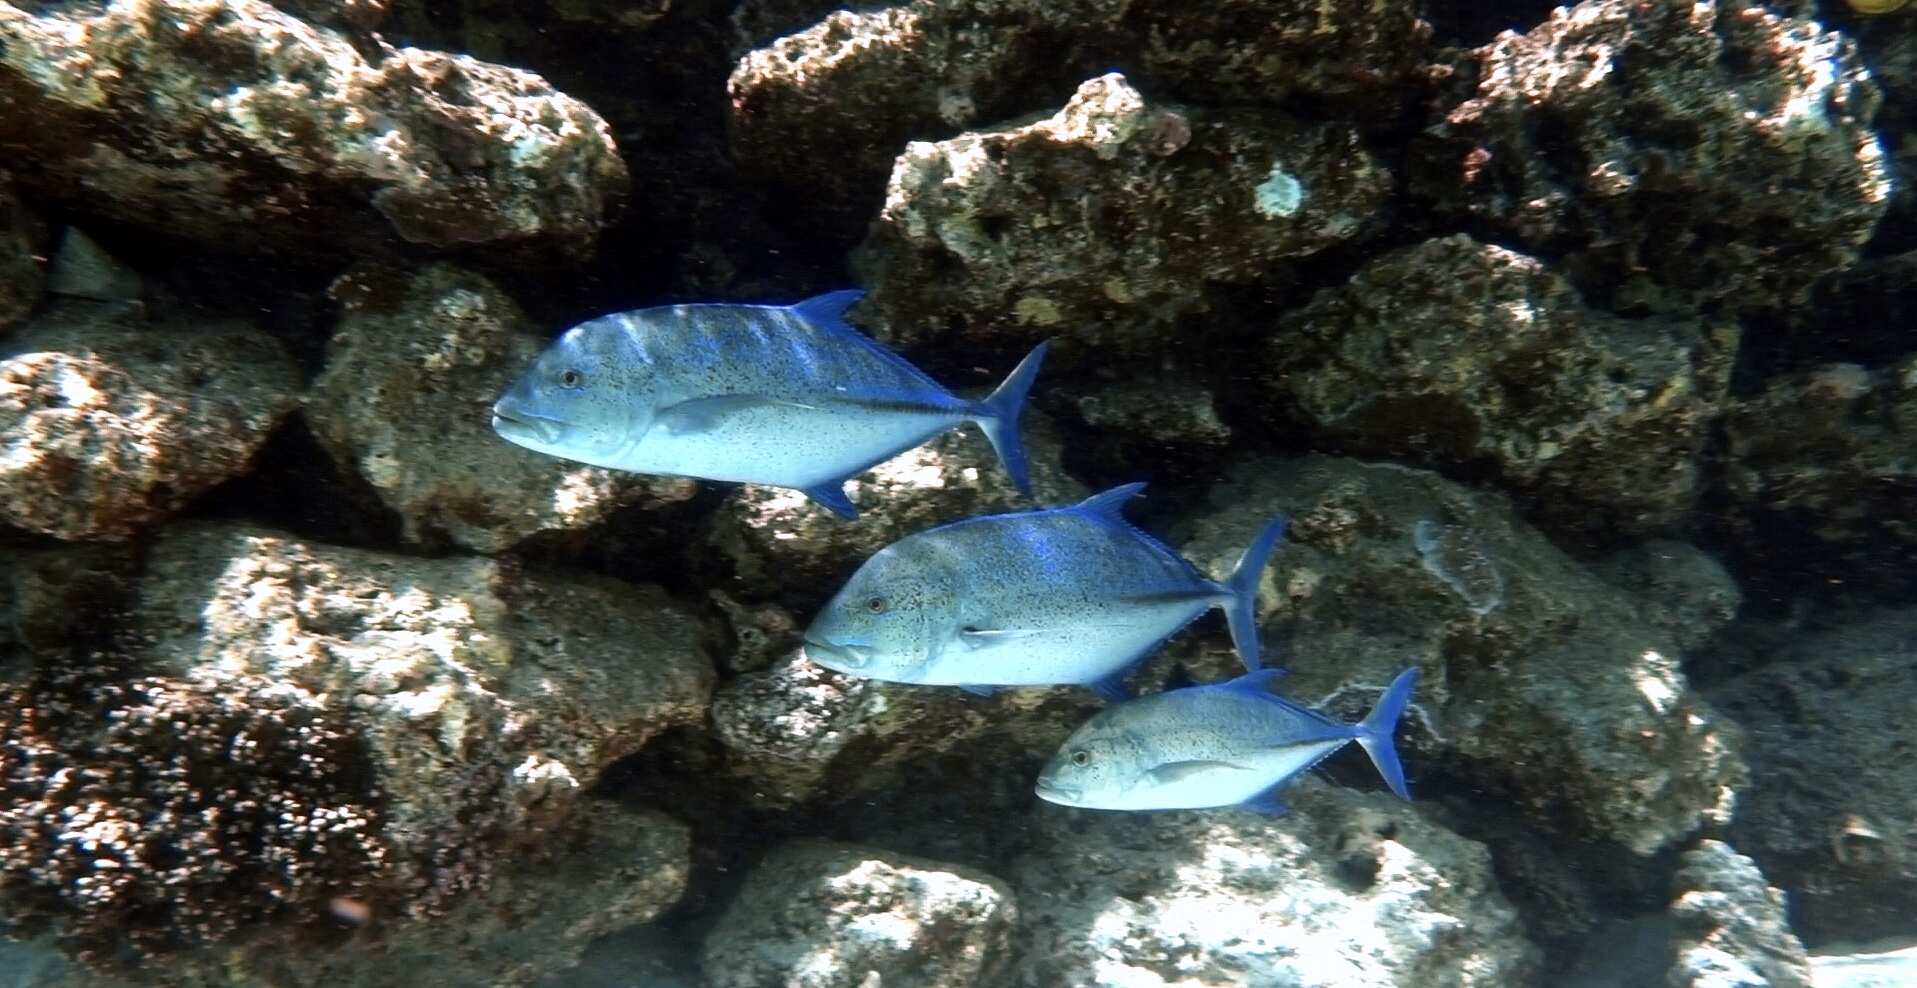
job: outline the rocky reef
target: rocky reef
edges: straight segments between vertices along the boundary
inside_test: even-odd
[[[0,988],[439,986],[1123,986],[1353,988],[1823,985],[1818,950],[1917,940],[1917,784],[1906,734],[1917,691],[1917,349],[1908,332],[1917,249],[1917,12],[1826,0],[1528,3],[1103,0],[751,0],[425,4],[404,0],[135,0],[0,6],[0,787]],[[808,659],[801,633],[860,563],[899,538],[961,518],[1061,505],[1142,480],[1126,519],[1221,580],[1271,518],[1289,527],[1258,588],[1258,638],[1286,698],[1350,724],[1407,668],[1422,674],[1396,738],[1414,799],[1398,800],[1352,752],[1333,756],[1285,790],[1288,812],[1075,810],[1034,796],[1037,770],[1106,700],[1079,686],[970,692],[844,676]],[[857,285],[849,321],[961,396],[985,395],[1041,341],[1051,344],[1022,427],[1033,488],[1021,494],[972,426],[899,453],[845,485],[861,519],[848,523],[795,490],[619,472],[531,452],[494,434],[491,405],[561,331],[595,315],[687,301],[783,303]],[[1241,673],[1220,621],[1208,616],[1171,636],[1126,682],[1144,694]]]

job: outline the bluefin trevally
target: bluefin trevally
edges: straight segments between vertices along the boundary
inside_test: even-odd
[[[542,453],[612,469],[793,488],[847,519],[858,513],[842,488],[847,479],[968,421],[981,426],[1020,492],[1031,493],[1018,422],[1046,345],[1036,347],[989,397],[974,402],[957,397],[912,365],[846,324],[842,313],[864,293],[847,289],[789,305],[697,304],[662,306],[603,316],[568,329],[494,404],[492,426],[503,439]]]
[[[1275,695],[1269,689],[1278,672],[1264,669],[1224,683],[1173,690],[1109,707],[1096,714],[1071,735],[1040,773],[1035,792],[1047,801],[1075,807],[1118,810],[1188,809],[1239,806],[1265,813],[1283,813],[1274,791],[1354,739],[1365,749],[1380,774],[1398,796],[1410,799],[1392,736],[1419,676],[1413,667],[1398,675],[1362,723],[1348,724]]]
[[[1284,529],[1283,518],[1273,520],[1255,537],[1225,582],[1213,581],[1164,544],[1134,527],[1121,516],[1122,506],[1145,486],[1134,482],[1068,507],[974,518],[915,533],[880,550],[861,566],[806,630],[804,651],[813,661],[842,673],[896,682],[960,686],[979,692],[1011,685],[1083,684],[1115,699],[1124,697],[1123,676],[1173,634],[1213,607],[1224,607],[1236,649],[1248,668],[1260,667],[1255,611],[1261,574]]]

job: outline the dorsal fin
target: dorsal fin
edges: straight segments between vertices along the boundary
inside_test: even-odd
[[[1123,485],[1095,495],[1074,506],[1074,510],[1095,514],[1113,520],[1123,522],[1122,507],[1146,487],[1143,481]]]
[[[789,308],[797,314],[822,326],[851,331],[844,321],[844,312],[865,294],[864,289],[846,289],[818,295],[793,304]]]

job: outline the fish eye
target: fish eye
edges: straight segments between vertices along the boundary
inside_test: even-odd
[[[559,379],[562,386],[568,388],[579,388],[583,382],[583,375],[579,370],[569,368],[561,372]]]
[[[1071,756],[1072,763],[1077,766],[1087,766],[1091,760],[1090,754],[1086,751],[1081,749],[1073,752]]]
[[[882,613],[887,609],[888,603],[886,599],[878,596],[870,597],[866,602],[866,607],[870,612],[875,614]]]

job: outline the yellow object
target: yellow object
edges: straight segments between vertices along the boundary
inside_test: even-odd
[[[1870,15],[1887,14],[1901,9],[1908,5],[1911,0],[1847,0],[1851,8],[1861,14]]]

